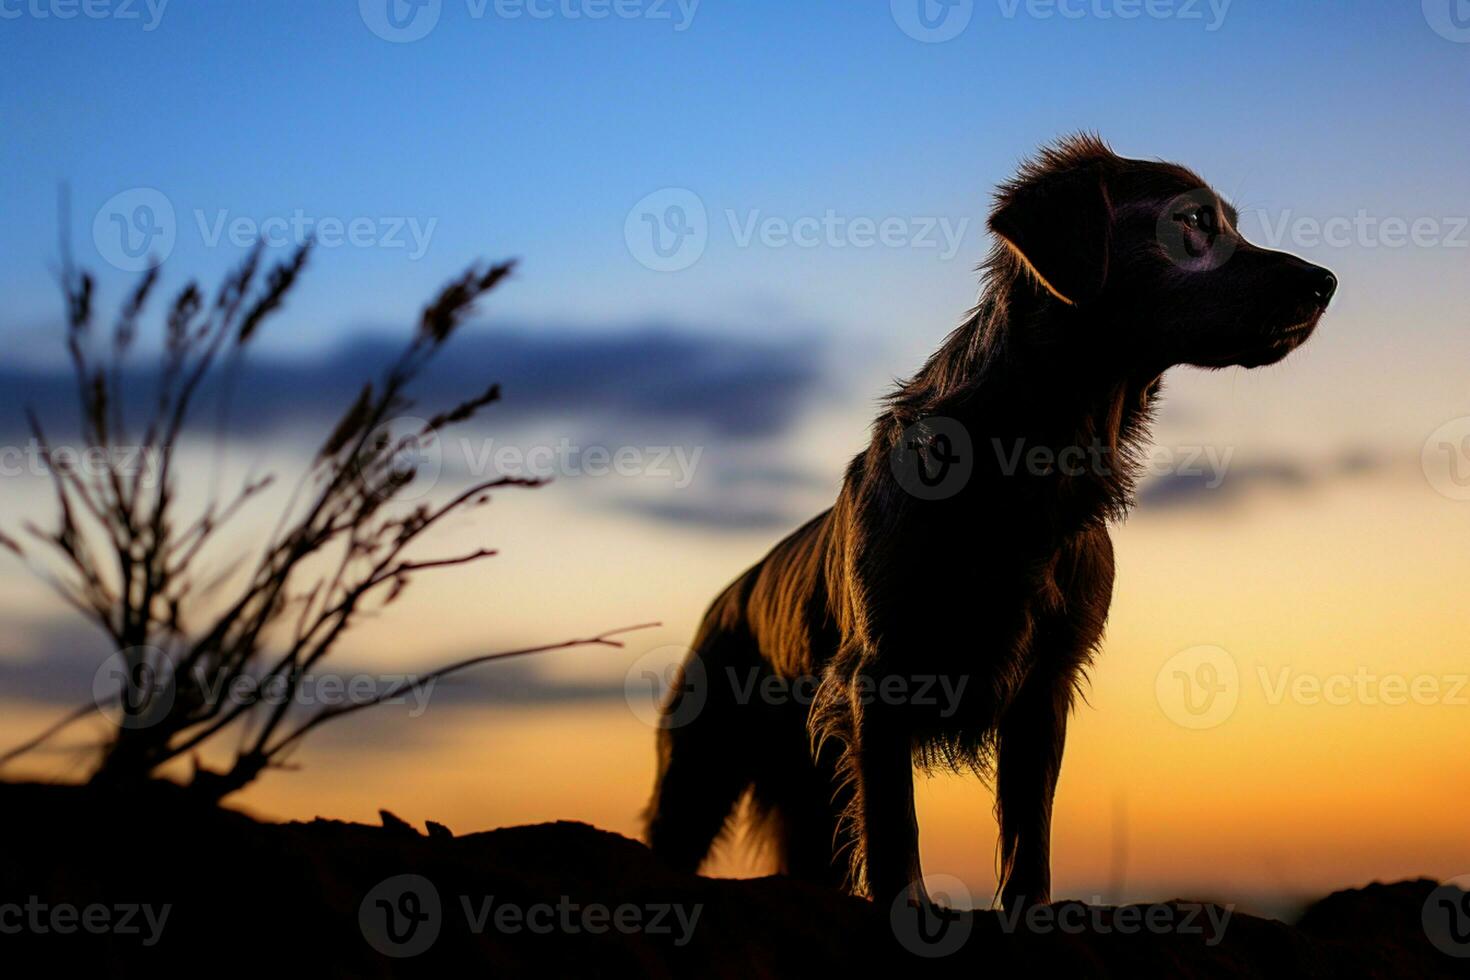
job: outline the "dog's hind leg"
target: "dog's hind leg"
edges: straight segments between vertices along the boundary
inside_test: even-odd
[[[830,741],[820,747],[816,760],[811,755],[805,709],[794,705],[767,722],[771,750],[763,757],[753,789],[753,804],[759,827],[774,846],[778,872],[841,890],[848,874],[847,856],[840,851],[839,820],[849,801],[850,789],[838,782],[837,765],[842,746]]]
[[[708,631],[682,666],[662,711],[658,743],[658,770],[653,797],[646,814],[646,839],[651,849],[673,869],[695,873],[716,841],[724,831],[737,804],[753,780],[753,738],[749,730],[749,706],[740,704],[740,689],[735,684],[745,663],[755,664],[754,644],[742,630],[734,632]]]

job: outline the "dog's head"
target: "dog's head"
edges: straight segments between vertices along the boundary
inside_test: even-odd
[[[1310,336],[1336,289],[1336,278],[1327,270],[1286,253],[1260,248],[1245,240],[1236,229],[1237,211],[1196,175],[1179,165],[1120,158],[1093,136],[1073,137],[1047,149],[1001,189],[989,226],[1030,275],[1056,299],[1076,309],[1079,329],[1106,331],[1110,336],[1080,338],[1084,350],[1110,352],[1148,368],[1187,364],[1204,367],[1257,366],[1279,361]]]

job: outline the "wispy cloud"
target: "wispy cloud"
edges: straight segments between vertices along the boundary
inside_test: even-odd
[[[674,421],[725,438],[750,439],[778,435],[796,418],[802,400],[819,382],[818,347],[811,339],[780,342],[706,333],[676,326],[636,325],[613,329],[579,330],[554,327],[488,327],[464,334],[426,373],[418,391],[426,408],[438,408],[441,401],[476,393],[492,382],[501,383],[505,397],[487,418],[493,423],[572,417],[653,422]],[[317,430],[332,423],[364,382],[376,379],[402,348],[404,331],[366,330],[326,353],[310,357],[246,360],[234,381],[229,431],[244,437]],[[0,439],[25,436],[24,409],[30,405],[58,432],[74,422],[74,381],[63,367],[0,367]],[[156,387],[158,372],[141,357],[124,375],[125,390],[147,397]],[[218,413],[205,406],[193,420],[207,430],[216,424]]]
[[[1221,472],[1202,470],[1186,470],[1158,476],[1144,485],[1139,494],[1139,507],[1150,511],[1167,510],[1221,508],[1239,505],[1249,497],[1263,493],[1299,493],[1319,489],[1339,480],[1378,471],[1386,465],[1384,458],[1364,450],[1348,450],[1326,459],[1308,459],[1296,456],[1264,456],[1232,463]]]

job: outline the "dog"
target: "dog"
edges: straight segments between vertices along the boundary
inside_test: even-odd
[[[1102,636],[1114,584],[1114,556],[1107,526],[1128,511],[1162,375],[1172,366],[1253,367],[1279,362],[1311,336],[1337,287],[1333,273],[1296,257],[1252,245],[1237,232],[1237,211],[1184,166],[1119,157],[1097,136],[1083,133],[1047,146],[999,190],[988,224],[995,241],[978,304],[917,373],[888,396],[867,449],[851,461],[835,505],[790,535],[713,601],[662,708],[656,786],[645,819],[648,845],[671,866],[694,873],[747,795],[784,872],[885,900],[924,901],[913,771],[972,771],[993,785],[1000,834],[998,899],[1006,909],[1050,902],[1050,825],[1069,712]]]

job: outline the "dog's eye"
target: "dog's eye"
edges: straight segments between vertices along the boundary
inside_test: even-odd
[[[1202,206],[1177,214],[1175,217],[1189,228],[1212,233],[1216,228],[1214,209],[1208,206]]]

